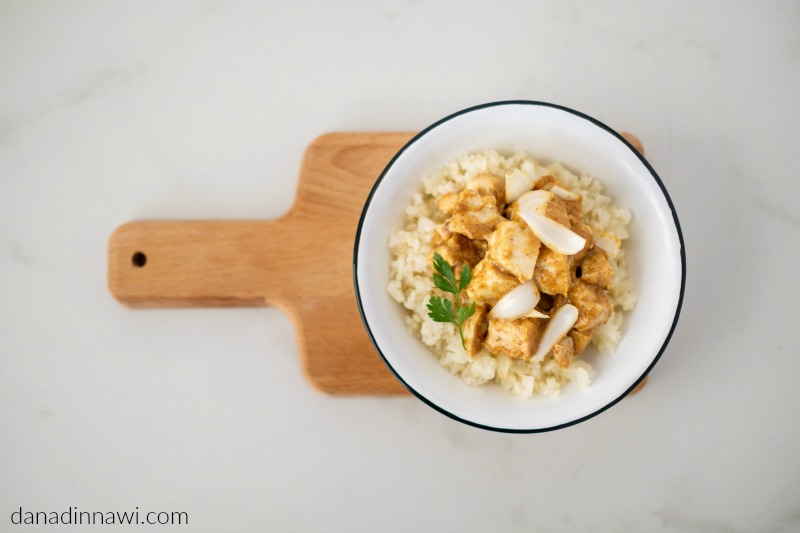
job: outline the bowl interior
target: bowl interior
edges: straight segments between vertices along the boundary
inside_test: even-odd
[[[444,413],[473,425],[508,431],[539,431],[559,427],[592,416],[621,398],[657,359],[669,337],[679,309],[683,283],[683,265],[677,220],[654,173],[627,144],[595,120],[549,104],[516,102],[482,106],[447,118],[421,133],[394,158],[377,183],[365,207],[356,244],[355,269],[356,291],[367,328],[377,348],[395,374],[419,397]],[[519,399],[495,384],[471,388],[441,366],[425,345],[404,327],[405,310],[388,295],[389,262],[388,235],[403,226],[405,208],[413,193],[420,191],[421,179],[464,154],[491,149],[504,153],[524,151],[543,163],[559,161],[574,171],[585,171],[602,180],[616,205],[630,209],[633,214],[629,238],[624,244],[628,258],[630,274],[638,294],[638,305],[626,315],[622,341],[614,354],[598,354],[591,348],[583,355],[594,367],[591,385],[585,391],[570,385],[556,398]]]

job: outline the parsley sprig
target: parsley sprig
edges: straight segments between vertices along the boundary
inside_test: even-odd
[[[466,306],[461,306],[460,294],[470,283],[472,275],[469,265],[465,265],[461,271],[458,281],[451,266],[438,253],[434,253],[434,271],[433,278],[435,286],[444,292],[454,294],[454,303],[450,299],[432,295],[427,306],[429,311],[428,316],[436,322],[449,322],[455,324],[458,328],[463,347],[466,349],[462,328],[465,321],[475,313],[476,307],[474,302]]]

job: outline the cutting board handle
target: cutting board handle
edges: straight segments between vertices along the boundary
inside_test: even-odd
[[[130,307],[222,307],[280,305],[285,299],[286,276],[292,276],[280,259],[286,255],[286,247],[291,237],[286,228],[286,219],[271,221],[138,221],[125,224],[116,229],[110,238],[108,251],[108,283],[110,291],[117,300]]]

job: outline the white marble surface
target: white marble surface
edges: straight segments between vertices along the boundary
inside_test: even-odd
[[[800,259],[800,105],[800,12],[795,2],[511,2],[483,3],[431,2],[1,2],[0,14],[0,531],[16,531],[9,519],[14,510],[173,510],[189,512],[189,531],[596,531],[787,532],[800,530],[800,376],[797,270]],[[292,325],[280,311],[270,309],[129,311],[112,300],[105,286],[106,242],[112,230],[125,221],[144,218],[267,218],[280,216],[291,205],[303,148],[316,136],[329,130],[414,130],[469,104],[516,98],[548,100],[571,106],[640,136],[677,205],[687,243],[688,281],[684,311],[673,340],[643,393],[578,426],[548,434],[520,436],[490,433],[454,423],[413,399],[329,398],[313,392],[302,379]]]

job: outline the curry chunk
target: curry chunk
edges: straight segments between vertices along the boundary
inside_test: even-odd
[[[570,217],[570,210],[566,201],[554,196],[537,209],[548,218],[570,229],[573,223],[574,217]],[[509,220],[525,223],[519,215],[519,211],[520,207],[518,202],[513,202],[506,207],[505,211],[505,215]],[[540,181],[550,176],[546,176],[540,179]]]
[[[459,201],[460,192],[452,192],[443,195],[436,200],[437,205],[441,211],[449,215],[453,214]]]
[[[550,315],[554,311],[553,306],[553,297],[545,293],[541,292],[540,295],[540,299],[535,309],[546,314]]]
[[[575,354],[573,341],[570,336],[566,336],[560,341],[554,345],[552,349],[555,362],[562,368],[568,368]]]
[[[473,268],[480,260],[480,258],[473,241],[463,235],[456,233],[452,233],[448,238],[434,248],[433,252],[440,254],[444,260],[454,268],[468,263]]]
[[[571,200],[561,199],[565,206],[568,214],[570,218],[571,222],[575,219],[580,220],[583,216],[582,199],[577,199]]]
[[[564,201],[554,195],[550,200],[549,200],[540,208],[545,216],[569,229],[571,226],[570,218]]]
[[[590,330],[608,321],[614,311],[610,300],[603,290],[599,287],[587,283],[578,278],[569,290],[568,297],[571,303],[577,307],[579,311],[578,319],[574,325],[574,329],[581,331],[585,331]]]
[[[554,251],[542,245],[537,258],[534,274],[534,280],[540,291],[551,295],[555,295],[559,294],[566,295],[569,289],[571,278],[568,262],[565,255]]]
[[[568,256],[568,261],[571,269],[577,267],[586,256],[594,241],[592,229],[578,219],[571,218],[571,230],[575,233],[584,238],[586,242],[583,248],[575,254]]]
[[[546,320],[535,318],[521,318],[514,320],[505,320],[493,319],[489,320],[488,330],[484,345],[487,350],[494,354],[504,355],[510,358],[529,360],[539,345],[546,325]]]
[[[574,354],[577,355],[583,352],[588,345],[591,339],[594,330],[589,329],[584,331],[579,331],[575,329],[571,329],[567,335],[572,339],[573,343],[574,350]]]
[[[478,305],[474,314],[470,318],[466,320],[462,326],[463,337],[466,350],[469,356],[474,357],[477,353],[481,351],[483,342],[486,337],[488,328],[487,311],[487,307],[483,305]]]
[[[516,286],[520,284],[516,276],[502,269],[492,262],[490,258],[486,257],[478,263],[473,272],[471,281],[466,289],[467,295],[478,304],[486,304],[494,306],[500,298]]]
[[[449,230],[449,220],[437,225],[436,225],[432,234],[430,243],[432,248],[434,248],[440,245],[448,239],[452,234]]]
[[[604,251],[609,258],[614,258],[619,252],[621,244],[621,240],[615,235],[613,233],[607,232],[593,228],[593,238],[596,246]]]
[[[604,252],[595,248],[591,250],[581,264],[581,280],[585,282],[599,287],[606,290],[612,289],[613,270]]]
[[[552,317],[554,313],[563,306],[568,303],[567,297],[562,294],[559,294],[552,297],[552,304],[549,313]]]
[[[519,203],[515,201],[507,206],[504,213],[506,218],[512,221],[517,222],[522,224],[526,224],[523,219],[519,215]]]
[[[466,189],[460,194],[458,203],[455,208],[450,223],[450,231],[462,234],[472,239],[486,239],[503,219],[498,211],[496,201],[493,196],[483,196],[476,190]]]
[[[583,209],[582,196],[574,191],[559,180],[555,180],[555,183],[548,188],[552,190],[554,185],[568,192],[572,193],[573,197],[568,199],[562,196],[558,196],[563,203],[571,220],[576,219],[580,220],[584,214]]]
[[[534,185],[534,189],[549,190],[557,183],[554,176],[548,174],[538,179]]]
[[[488,249],[488,244],[486,240],[480,239],[473,239],[472,242],[475,248],[480,261],[486,256]]]
[[[489,174],[482,174],[469,181],[465,188],[477,191],[482,196],[492,196],[495,198],[497,207],[505,205],[505,178],[503,178]]]
[[[488,252],[492,260],[501,267],[516,276],[521,283],[533,278],[535,268],[541,242],[526,225],[511,221],[504,221],[499,224],[497,228],[490,236],[488,240]]]

